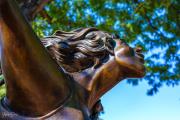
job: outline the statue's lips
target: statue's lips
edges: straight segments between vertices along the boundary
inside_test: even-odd
[[[141,53],[136,53],[138,58],[140,59],[140,63],[141,61],[144,65],[145,60],[144,62],[144,55]]]

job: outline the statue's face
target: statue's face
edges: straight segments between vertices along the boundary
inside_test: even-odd
[[[115,38],[116,45],[114,49],[115,57],[116,60],[125,73],[127,77],[143,77],[145,74],[144,57],[142,53],[140,52],[142,52],[141,48],[138,48],[134,49],[129,46],[124,42],[120,40],[116,39]]]
[[[123,42],[117,37],[103,31],[96,31],[98,30],[93,31],[93,28],[89,28],[87,29],[83,29],[75,34],[73,36],[69,41],[65,41],[68,38],[64,38],[64,42],[62,40],[58,38],[59,42],[54,37],[55,41],[51,40],[49,41],[53,43],[50,47],[50,51],[55,59],[59,64],[61,66],[68,72],[71,73],[78,72],[80,73],[87,69],[92,68],[96,68],[93,70],[95,70],[107,67],[105,63],[109,61],[111,57],[115,57],[115,63],[119,63],[117,67],[120,67],[121,72],[123,72],[124,77],[143,77],[145,73],[144,60],[142,53],[141,55],[141,50],[140,48],[136,49],[134,49],[130,47],[124,42]],[[66,35],[68,33],[59,32],[61,33],[57,35],[62,38],[69,35],[70,34]]]

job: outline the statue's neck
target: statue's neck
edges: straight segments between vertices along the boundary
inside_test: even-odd
[[[96,102],[108,91],[125,78],[124,75],[124,69],[123,71],[116,62],[114,58],[111,58],[107,63],[103,65],[99,68],[95,69],[94,68],[90,68],[78,73],[73,73],[71,74],[77,83],[78,83],[84,88],[88,91],[88,99],[86,96],[85,98],[87,102],[87,106],[88,106],[90,110]]]
[[[6,0],[0,7],[0,36],[1,54],[3,74],[6,82],[7,94],[7,98],[9,102],[9,105],[13,111],[23,114],[31,116],[38,116],[43,115],[56,108],[62,104],[66,98],[70,93],[71,81],[67,79],[61,69],[59,69],[57,64],[53,61],[44,48],[36,36],[33,32],[28,24],[22,16],[16,4],[13,0]]]

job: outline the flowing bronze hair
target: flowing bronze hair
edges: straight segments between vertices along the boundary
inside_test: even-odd
[[[114,48],[113,36],[106,32],[102,31],[101,31],[95,28],[79,28],[81,29],[77,29],[70,32],[57,31],[51,36],[46,37],[42,39],[42,42],[52,56],[62,68],[63,68],[68,72],[77,72],[93,66],[97,67],[108,59],[109,54],[114,54],[113,50]]]
[[[90,27],[92,28],[82,28],[71,31],[72,32],[57,31],[51,36],[46,37],[42,39],[42,42],[47,49],[48,51],[55,60],[59,65],[61,67],[67,72],[76,72],[92,67],[98,67],[109,59],[109,54],[114,55],[114,48],[115,44],[113,40],[115,38],[119,38],[119,37],[115,35],[110,35],[109,33]],[[103,107],[100,100],[96,102],[91,111],[91,116],[89,117],[93,120],[98,120],[98,118],[99,114],[103,112]]]

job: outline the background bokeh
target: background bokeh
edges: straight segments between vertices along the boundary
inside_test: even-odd
[[[172,87],[176,87],[173,89],[178,89],[179,85],[180,77],[180,1],[178,0],[67,0],[21,0],[17,0],[18,3],[22,11],[29,21],[34,30],[39,37],[42,37],[50,35],[56,30],[70,31],[71,30],[82,27],[96,27],[102,30],[119,35],[121,39],[128,43],[133,47],[137,46],[141,46],[144,51],[146,63],[145,64],[147,68],[147,72],[146,76],[142,79],[129,79],[120,84],[127,86],[127,90],[129,87],[134,90],[143,88],[141,95],[142,99],[146,99],[147,95],[151,96],[156,97],[160,94],[165,94],[169,90],[171,91]],[[0,87],[0,95],[1,97],[5,95],[5,89],[4,85]],[[170,99],[167,94],[167,99],[166,97],[158,98],[164,101]],[[118,94],[110,91],[111,96],[118,96],[121,92]],[[122,91],[126,91],[126,88],[121,89],[121,85],[117,87]],[[130,90],[127,94],[131,95],[132,93],[137,94]],[[180,96],[177,90],[175,90],[176,96]],[[118,99],[119,103],[123,103],[123,99]],[[106,101],[108,97],[106,96],[102,99]],[[1,74],[0,80],[4,79]],[[161,92],[156,95],[155,94],[159,91]],[[116,119],[110,119],[113,120],[118,120]],[[108,102],[103,102],[106,104]],[[107,113],[103,114],[106,115]]]

